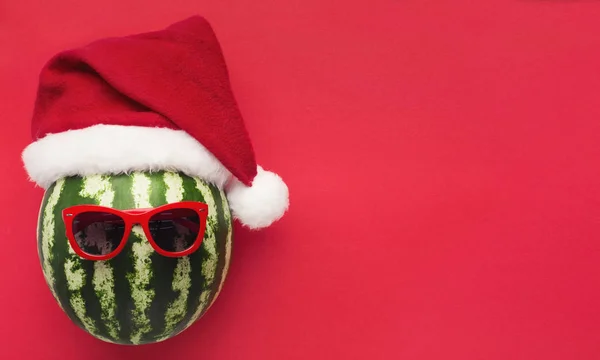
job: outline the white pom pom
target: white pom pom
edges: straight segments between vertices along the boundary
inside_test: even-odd
[[[259,165],[257,169],[257,174],[254,179],[251,188],[236,180],[235,180],[227,192],[227,196],[232,213],[234,218],[238,219],[242,224],[252,229],[257,229],[267,227],[282,217],[289,207],[289,192],[287,186],[278,174],[263,170]]]

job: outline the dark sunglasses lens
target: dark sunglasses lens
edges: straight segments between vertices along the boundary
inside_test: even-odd
[[[158,213],[151,217],[149,223],[149,228],[154,241],[162,250],[169,252],[180,252],[192,247],[198,236],[200,228],[200,219],[196,211],[189,209],[172,209]]]
[[[123,240],[125,229],[125,222],[118,216],[109,213],[99,212],[87,212],[76,215],[73,221],[73,232],[77,243],[83,252],[92,255],[105,255],[115,251]]]

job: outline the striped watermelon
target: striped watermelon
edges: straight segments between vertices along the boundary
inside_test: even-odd
[[[94,337],[112,343],[133,345],[163,341],[185,330],[205,313],[219,294],[227,273],[231,252],[232,222],[229,208],[224,192],[202,180],[171,172],[142,173],[138,172],[126,175],[71,177],[61,179],[48,188],[42,202],[38,223],[37,239],[39,256],[46,281],[59,305],[72,321]],[[88,261],[77,256],[71,248],[65,235],[65,228],[61,215],[62,208],[77,204],[96,204],[120,209],[154,207],[182,200],[202,201],[210,206],[206,232],[201,248],[185,258],[170,258],[161,256],[153,250],[140,228],[134,228],[125,249],[115,258],[105,261]]]

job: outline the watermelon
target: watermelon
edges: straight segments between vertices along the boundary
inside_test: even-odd
[[[73,176],[59,179],[45,191],[39,214],[37,234],[38,253],[46,282],[58,304],[71,321],[95,338],[111,343],[134,345],[160,342],[175,336],[191,326],[211,307],[221,290],[226,277],[230,261],[232,234],[232,223],[230,211],[225,193],[215,186],[200,179],[173,172],[138,172],[116,175]],[[164,257],[154,251],[138,224],[134,228],[123,251],[114,258],[104,261],[86,260],[75,254],[67,239],[61,213],[64,208],[79,204],[95,204],[121,209],[154,207],[182,200],[200,201],[209,205],[209,214],[206,231],[201,247],[189,256],[177,258]]]

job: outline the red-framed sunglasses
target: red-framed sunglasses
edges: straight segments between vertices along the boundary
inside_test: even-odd
[[[62,213],[63,218],[66,228],[66,235],[73,250],[84,259],[93,260],[105,260],[115,257],[125,246],[134,225],[138,223],[142,227],[146,237],[155,251],[164,256],[171,257],[179,257],[191,254],[200,247],[205,233],[208,213],[208,207],[205,203],[189,201],[165,204],[155,208],[122,210],[96,205],[78,205],[65,208]]]

